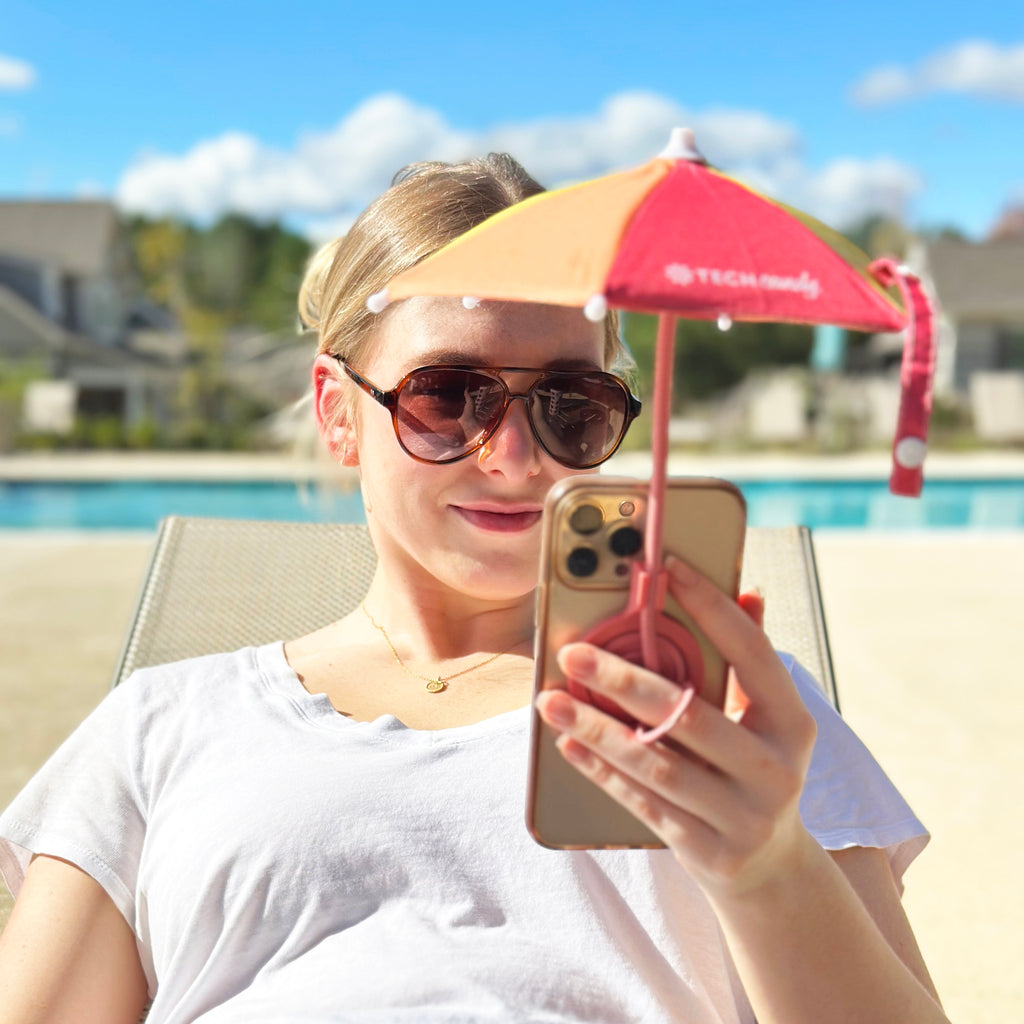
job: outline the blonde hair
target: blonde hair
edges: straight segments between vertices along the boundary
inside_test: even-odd
[[[495,213],[544,190],[511,155],[493,154],[455,164],[424,162],[410,165],[397,174],[391,186],[360,215],[346,235],[325,245],[310,260],[299,295],[299,314],[304,325],[319,335],[318,351],[357,362],[382,314],[368,312],[365,301],[393,278]],[[606,320],[605,365],[630,361],[618,336],[618,317],[611,312]]]

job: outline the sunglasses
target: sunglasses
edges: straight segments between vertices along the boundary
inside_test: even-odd
[[[382,390],[353,370],[342,356],[335,355],[348,375],[361,389],[390,412],[396,436],[405,453],[422,462],[444,464],[460,460],[482,447],[500,426],[513,399],[521,399],[525,405],[532,434],[542,449],[560,464],[573,469],[593,468],[612,456],[642,406],[618,377],[601,371],[552,371],[515,367],[484,368],[452,365],[434,365],[411,370],[390,390]],[[503,373],[532,373],[537,377],[526,392],[511,392],[502,377]]]

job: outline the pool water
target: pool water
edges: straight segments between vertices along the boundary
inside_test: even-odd
[[[302,487],[290,482],[236,482],[119,480],[115,481],[35,482],[0,482],[0,528],[85,529],[125,529],[154,530],[162,517],[172,515],[274,520],[363,522],[364,515],[359,491],[322,493],[314,487]]]
[[[127,480],[98,482],[0,482],[0,529],[59,529],[153,530],[162,517],[170,515],[309,521],[363,522],[364,516],[359,491],[325,493],[286,482],[259,482],[233,483]],[[757,526],[804,524],[816,529],[1024,529],[1024,479],[928,480],[920,500],[892,497],[884,480],[736,480],[747,500],[749,524]]]

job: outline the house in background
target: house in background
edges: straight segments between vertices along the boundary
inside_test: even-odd
[[[62,382],[65,401],[45,401],[28,404],[29,415],[47,416],[45,410],[72,406],[77,415],[107,415],[119,417],[129,426],[147,417],[160,420],[166,416],[186,352],[185,339],[164,314],[140,300],[132,266],[129,241],[112,204],[100,201],[0,201],[0,366],[15,371],[21,368],[41,374],[49,382]],[[47,429],[46,422],[28,423],[28,428]],[[59,415],[49,427],[60,430]]]
[[[1024,371],[1024,235],[1002,237],[979,243],[942,238],[923,247],[921,268],[938,298],[940,309],[939,361],[936,373],[936,386],[939,390],[967,393],[972,375],[980,371]]]
[[[968,398],[976,436],[985,442],[1024,442],[1024,210],[1009,210],[983,243],[941,238],[921,248],[918,264],[937,297],[940,309],[937,327],[938,348],[935,385],[936,393]]]

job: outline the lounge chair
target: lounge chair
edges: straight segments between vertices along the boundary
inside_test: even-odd
[[[115,686],[137,668],[302,635],[337,619],[356,607],[368,587],[377,560],[365,525],[323,524],[169,517],[162,521],[136,610],[113,681]],[[838,705],[810,531],[806,527],[748,528],[741,586],[760,586],[766,596],[766,630],[777,648],[793,654],[817,677],[830,700]]]

